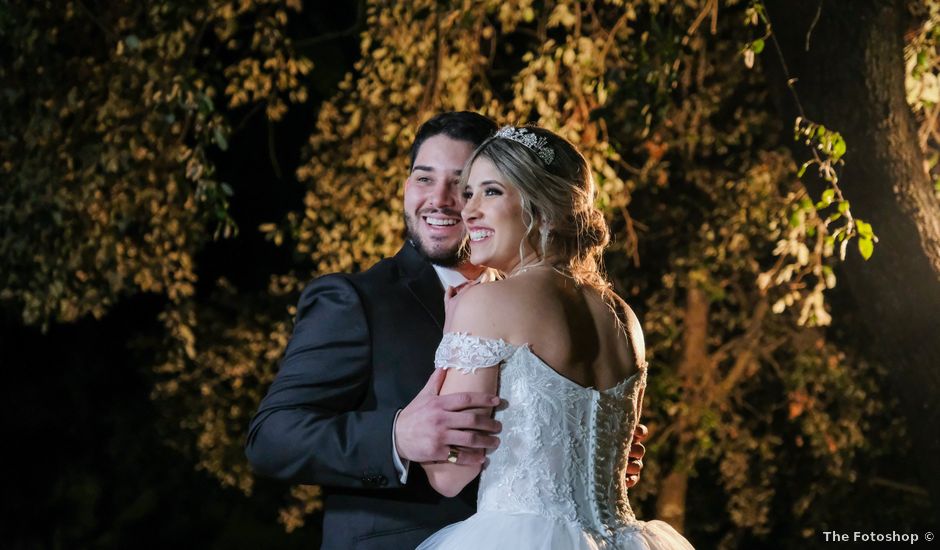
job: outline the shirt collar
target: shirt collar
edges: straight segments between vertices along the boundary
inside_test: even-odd
[[[432,264],[432,266],[437,274],[442,286],[445,290],[449,287],[456,287],[469,281],[458,270],[444,267],[438,265]]]
[[[461,274],[458,270],[437,265],[431,264],[437,274],[442,286],[445,290],[449,287],[456,287],[470,281]],[[485,269],[476,281],[483,283],[487,282],[491,282],[497,279],[498,275],[496,271],[492,269]]]

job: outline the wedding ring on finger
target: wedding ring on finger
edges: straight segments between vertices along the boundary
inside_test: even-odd
[[[450,463],[455,464],[457,463],[459,455],[459,451],[455,448],[451,447],[446,460]]]

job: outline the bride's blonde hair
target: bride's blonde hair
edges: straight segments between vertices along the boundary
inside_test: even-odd
[[[542,262],[551,265],[580,284],[596,288],[606,299],[611,288],[602,270],[602,254],[609,241],[609,230],[603,215],[595,206],[596,186],[589,166],[577,148],[561,136],[537,126],[526,126],[502,131],[484,141],[472,154],[463,171],[462,185],[466,184],[470,167],[477,158],[488,158],[511,185],[520,191],[524,222],[527,230],[524,238],[534,249]],[[527,144],[517,139],[503,137],[509,134],[516,136],[534,135]],[[524,246],[520,243],[520,258]]]

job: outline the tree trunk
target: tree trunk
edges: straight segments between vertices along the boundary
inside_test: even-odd
[[[659,488],[656,504],[656,518],[666,522],[672,526],[678,531],[684,532],[685,509],[688,480],[688,470],[673,469],[663,480]]]
[[[940,206],[924,166],[924,156],[917,142],[917,126],[905,98],[904,34],[907,15],[902,1],[856,0],[849,2],[825,2],[821,0],[766,0],[766,4],[775,36],[807,117],[843,134],[848,146],[840,186],[855,215],[871,223],[879,241],[870,260],[865,262],[852,246],[840,276],[859,305],[865,323],[891,373],[890,379],[908,422],[913,451],[935,507],[940,503],[940,482],[936,465],[940,450],[940,322]],[[789,125],[797,115],[796,106],[786,87],[785,73],[772,43],[762,56],[776,102]],[[808,150],[801,144],[790,143],[799,158],[810,156]],[[816,199],[822,183],[809,183]]]
[[[684,398],[688,413],[676,419],[678,439],[674,466],[665,477],[659,489],[656,504],[657,518],[667,522],[680,532],[684,531],[685,510],[689,471],[693,462],[692,455],[694,451],[695,429],[699,421],[698,414],[705,407],[709,389],[713,386],[709,382],[709,358],[707,346],[707,334],[709,301],[704,291],[690,283],[683,320],[683,356],[678,369],[678,376],[682,382]]]

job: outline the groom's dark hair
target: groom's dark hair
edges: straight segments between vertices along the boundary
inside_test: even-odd
[[[459,112],[447,112],[438,114],[424,122],[417,131],[411,150],[411,168],[413,168],[417,153],[424,141],[434,136],[443,134],[453,139],[472,143],[476,147],[497,131],[497,124],[492,120],[475,112],[465,111]]]

